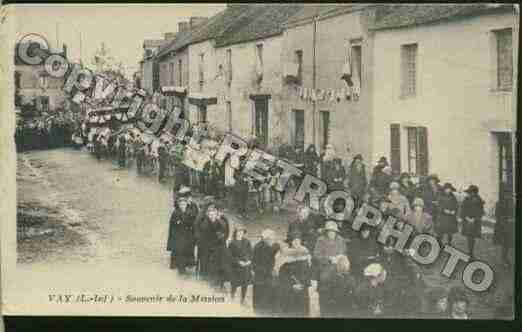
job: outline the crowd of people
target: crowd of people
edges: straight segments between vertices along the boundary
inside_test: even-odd
[[[253,284],[253,309],[261,315],[308,316],[312,291],[318,291],[321,316],[326,317],[418,317],[422,315],[444,318],[468,318],[469,302],[465,291],[459,288],[427,290],[421,269],[413,262],[409,251],[398,252],[394,248],[394,238],[390,237],[384,246],[375,240],[379,230],[363,226],[359,232],[353,232],[349,226],[355,215],[343,222],[335,222],[327,216],[312,212],[305,206],[299,207],[296,219],[289,223],[285,242],[276,244],[274,231],[267,229],[260,234],[261,240],[254,245],[247,239],[245,226],[231,223],[224,214],[224,207],[235,210],[243,220],[248,220],[252,203],[259,214],[269,210],[276,212],[282,208],[285,196],[277,186],[281,171],[274,167],[264,183],[234,170],[229,159],[223,165],[210,158],[201,171],[189,168],[168,140],[147,137],[131,130],[115,134],[101,130],[91,138],[89,147],[96,156],[116,159],[121,167],[127,167],[134,161],[139,174],[156,172],[160,182],[171,176],[174,180],[173,212],[170,220],[167,247],[171,254],[170,267],[183,276],[189,276],[188,269],[195,269],[196,276],[222,291],[229,281],[232,297],[239,291],[240,301],[245,302],[248,285]],[[277,152],[278,157],[292,162],[307,173],[321,177],[328,185],[329,190],[345,190],[355,198],[356,208],[368,203],[380,209],[384,217],[395,216],[400,225],[411,224],[416,232],[434,234],[442,242],[452,244],[454,235],[460,231],[467,240],[469,256],[475,256],[475,240],[481,237],[484,202],[476,185],[470,185],[462,199],[450,182],[442,184],[435,173],[422,179],[406,173],[394,174],[386,158],[382,156],[369,175],[362,155],[357,154],[348,165],[338,157],[333,146],[328,145],[320,156],[312,144],[305,151],[284,146]],[[513,234],[513,197],[504,193],[496,208],[495,243],[502,246],[502,260],[508,267]],[[205,196],[205,201],[197,203],[192,195],[193,191]],[[210,146],[211,155],[217,150]]]

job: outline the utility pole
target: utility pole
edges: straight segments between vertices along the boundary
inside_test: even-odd
[[[312,87],[314,92],[315,92],[316,86],[316,45],[317,23],[317,15],[314,15],[313,20],[313,51],[312,55],[313,61],[313,78]],[[316,147],[317,146],[317,142],[316,137],[317,136],[316,115],[317,111],[316,110],[317,106],[316,104],[316,100],[313,100],[312,103],[313,107],[312,112],[312,116],[313,138],[313,143]],[[322,148],[321,146],[319,151],[323,152],[322,151],[323,146]]]
[[[512,113],[513,119],[513,124],[511,136],[511,140],[513,165],[513,196],[516,202],[517,187],[517,183],[516,179],[517,175],[516,159],[517,147],[518,130],[517,126],[518,82],[518,61],[519,29],[520,12],[520,8],[518,4],[514,4],[513,6],[515,22],[513,32],[513,94],[511,102]]]

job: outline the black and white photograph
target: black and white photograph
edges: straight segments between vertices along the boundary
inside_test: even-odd
[[[286,317],[372,319],[514,320],[515,304],[515,244],[517,96],[518,90],[519,6],[515,4],[449,3],[210,4],[11,4],[0,7],[0,69],[1,73],[0,150],[0,222],[2,310],[3,315],[60,315],[234,317]]]

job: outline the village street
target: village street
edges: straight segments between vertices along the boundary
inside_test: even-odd
[[[171,205],[172,193],[171,185],[158,183],[156,177],[137,176],[135,169],[120,169],[108,160],[98,161],[89,152],[70,149],[55,149],[18,154],[18,193],[19,215],[25,211],[30,214],[39,211],[41,215],[47,213],[56,217],[56,225],[48,223],[49,233],[40,229],[41,234],[34,233],[18,244],[18,265],[27,271],[44,267],[67,270],[87,266],[103,272],[103,276],[110,275],[111,269],[125,268],[129,271],[143,271],[141,278],[150,278],[149,270],[155,279],[138,281],[146,284],[177,283],[175,272],[168,269],[169,254],[165,249]],[[491,264],[495,272],[496,283],[492,290],[480,296],[473,295],[471,307],[475,318],[491,318],[494,312],[495,300],[502,301],[505,293],[511,294],[513,285],[512,272],[502,267],[498,261],[499,249],[492,246],[490,240],[483,240],[478,243],[477,256]],[[287,224],[293,217],[293,211],[282,211],[278,216],[271,213],[243,222],[248,230],[247,237],[254,243],[258,241],[261,230],[270,226],[277,234],[279,242],[286,234]],[[461,270],[450,280],[441,276],[439,272],[445,257],[426,272],[424,277],[429,286],[461,284]],[[465,240],[460,235],[456,237],[456,246],[465,251]],[[237,218],[226,213],[232,221]]]

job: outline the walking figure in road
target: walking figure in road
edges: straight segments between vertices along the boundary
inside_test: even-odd
[[[447,237],[447,244],[452,245],[452,240],[453,234],[458,233],[458,224],[457,220],[458,204],[457,200],[454,194],[453,194],[456,190],[451,183],[445,183],[442,188],[442,191],[439,197],[439,205],[438,218],[435,225],[435,229],[441,243],[445,234]]]
[[[254,274],[253,291],[253,308],[256,313],[261,314],[274,314],[275,312],[274,308],[278,306],[277,302],[276,281],[272,273],[275,265],[275,257],[280,248],[280,245],[274,242],[275,232],[269,229],[265,229],[261,235],[261,240],[255,246],[253,252],[252,266]]]
[[[251,267],[252,263],[252,247],[250,241],[243,236],[246,234],[246,228],[240,224],[236,224],[233,234],[233,238],[229,246],[230,253],[232,260],[231,289],[231,295],[234,299],[237,288],[240,288],[241,292],[241,304],[245,305],[245,299],[248,286],[251,282],[252,276],[252,271]]]
[[[195,249],[195,221],[198,213],[190,207],[190,202],[187,196],[177,198],[174,205],[174,210],[170,218],[168,239],[167,248],[171,253],[170,269],[177,268],[180,275],[185,275],[187,267],[195,265],[195,259],[194,255]]]
[[[118,163],[120,168],[124,168],[126,165],[126,159],[125,161],[126,155],[126,141],[124,136],[122,134],[119,138],[118,155]]]
[[[474,257],[474,253],[475,239],[481,237],[482,222],[482,218],[484,214],[484,201],[479,195],[479,188],[474,185],[470,185],[468,189],[464,191],[469,195],[463,201],[461,209],[461,217],[463,222],[462,229],[462,235],[467,238],[469,253],[471,257]]]
[[[301,233],[298,231],[293,231],[289,236],[289,246],[281,249],[277,256],[275,270],[279,276],[280,290],[280,311],[282,315],[294,317],[308,317],[310,300],[309,293],[309,288],[311,285],[311,257],[308,249],[301,244]]]
[[[229,224],[225,217],[220,214],[214,204],[210,204],[207,209],[207,216],[197,225],[196,232],[196,238],[198,249],[198,256],[200,267],[200,276],[209,281],[212,286],[223,290],[225,281],[230,277],[230,259],[227,246],[229,239]]]

